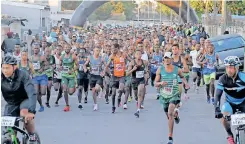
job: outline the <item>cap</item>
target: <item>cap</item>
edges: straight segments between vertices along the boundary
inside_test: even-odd
[[[172,58],[172,53],[170,52],[165,52],[164,57],[165,58]]]

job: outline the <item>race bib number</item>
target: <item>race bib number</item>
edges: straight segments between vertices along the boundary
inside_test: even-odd
[[[69,73],[69,67],[67,66],[63,66],[63,72],[67,73],[68,71]]]
[[[173,81],[173,85],[177,85],[177,79],[174,79]]]
[[[79,64],[79,71],[83,71],[83,64]]]
[[[119,71],[123,70],[123,68],[121,64],[116,64],[115,68],[116,68],[117,71]]]
[[[231,124],[234,126],[245,125],[245,113],[241,113],[243,114],[237,114],[231,115]]]
[[[136,78],[143,78],[144,76],[144,71],[136,71]]]
[[[7,117],[1,117],[1,126],[5,126],[12,127],[15,125],[16,117],[11,117],[5,116]]]
[[[171,95],[173,90],[173,88],[171,87],[164,87],[163,89],[163,93],[169,95]]]
[[[34,70],[39,70],[41,68],[40,63],[41,62],[36,62],[38,63],[33,63],[33,66]]]
[[[207,66],[208,69],[214,69],[214,64],[208,63]]]

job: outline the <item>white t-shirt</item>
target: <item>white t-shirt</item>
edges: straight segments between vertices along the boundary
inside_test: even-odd
[[[141,59],[147,61],[148,61],[148,56],[146,52],[144,50],[144,55],[143,53]]]
[[[190,52],[190,55],[192,58],[193,67],[197,68],[201,68],[202,67],[198,64],[197,63],[196,59],[199,53],[200,53],[200,49],[199,51],[194,50]]]
[[[13,55],[16,59],[18,63],[19,62],[21,61],[21,53],[18,54],[20,55],[15,55],[14,51],[13,54]]]

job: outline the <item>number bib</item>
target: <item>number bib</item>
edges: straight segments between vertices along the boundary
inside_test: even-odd
[[[91,69],[91,73],[97,75],[99,75],[99,67],[97,66],[93,66]]]
[[[208,69],[214,69],[214,64],[210,63],[208,63],[207,66]]]
[[[63,66],[63,71],[64,73],[68,73],[69,71],[69,67],[67,66]]]
[[[136,78],[143,78],[144,76],[144,71],[136,71]]]
[[[83,71],[83,64],[79,64],[79,71]]]
[[[123,70],[123,68],[121,64],[116,64],[115,67],[117,71],[119,71]]]
[[[173,87],[164,87],[162,92],[165,94],[170,95],[171,95],[173,91]]]
[[[33,63],[33,66],[34,70],[39,70],[41,68],[40,63],[41,62],[35,62],[37,63]]]

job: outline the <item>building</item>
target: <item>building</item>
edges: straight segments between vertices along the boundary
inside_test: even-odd
[[[28,20],[28,23],[26,23],[26,26],[21,28],[21,34],[23,34],[23,32],[28,30],[28,29],[32,30],[33,34],[37,34],[42,32],[43,31],[49,31],[50,27],[50,9],[48,5],[42,4],[36,4],[27,2],[11,1],[2,1],[1,3],[2,13],[12,17],[24,18]]]

